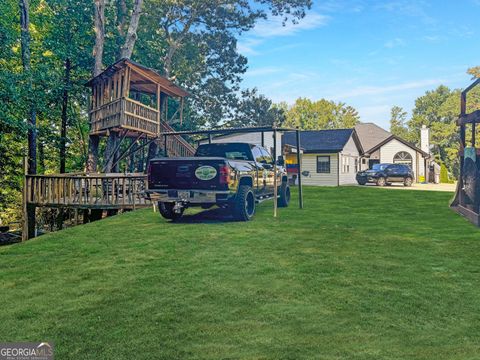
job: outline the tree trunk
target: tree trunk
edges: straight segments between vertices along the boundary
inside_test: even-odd
[[[93,51],[94,61],[93,75],[94,77],[100,74],[102,70],[103,66],[103,55],[105,32],[105,0],[95,0],[94,7],[94,13],[95,15],[94,20],[95,42]]]
[[[36,174],[37,170],[36,149],[37,136],[36,119],[36,112],[34,98],[32,88],[32,77],[30,63],[30,43],[29,20],[29,5],[28,0],[19,0],[20,14],[21,38],[21,52],[23,68],[24,72],[27,74],[28,80],[27,88],[30,105],[30,108],[28,124],[28,174]]]
[[[118,35],[116,39],[117,51],[117,60],[121,59],[122,57],[122,43],[125,36],[125,29],[127,9],[126,0],[116,0],[117,6],[117,26]]]
[[[45,167],[46,169],[45,162],[45,146],[42,140],[38,141],[37,147],[38,145],[38,159],[37,170],[41,171],[39,172],[41,173],[45,173]]]
[[[135,43],[137,39],[137,31],[141,14],[143,0],[135,0],[134,6],[124,44],[121,51],[121,58],[130,58],[132,54]]]
[[[60,154],[59,152],[60,160],[60,173],[66,173],[66,138],[67,134],[68,114],[67,110],[68,110],[69,93],[70,85],[70,81],[71,63],[68,57],[65,62],[65,70],[64,85],[62,101],[61,131],[60,140]]]
[[[105,158],[106,164],[105,162],[104,168],[106,173],[114,172],[118,172],[118,163],[114,167],[113,165],[119,157],[117,157],[118,149],[117,148],[119,141],[118,133],[114,131],[111,131],[109,136],[107,142],[105,153]]]
[[[94,77],[101,73],[103,66],[103,55],[105,32],[105,0],[95,0],[94,5],[94,20],[95,42],[94,48],[93,50],[94,64],[92,73]],[[89,135],[88,155],[86,167],[86,172],[97,172],[98,154],[98,148],[100,139],[98,135]]]

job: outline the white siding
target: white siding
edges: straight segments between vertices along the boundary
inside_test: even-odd
[[[228,135],[215,138],[216,137],[212,137],[212,143],[243,142],[253,144],[260,146],[262,145],[262,136],[260,132],[255,132],[253,133],[244,133]],[[273,154],[273,132],[264,132],[264,147]],[[280,156],[282,151],[281,144],[282,133],[277,131],[277,156]],[[204,140],[199,143],[204,144],[208,143],[208,140]]]
[[[339,161],[340,165],[339,170],[339,185],[347,185],[356,184],[356,176],[355,161],[357,161],[357,170],[359,170],[360,165],[360,161],[358,149],[352,136],[350,138],[340,153]],[[349,166],[344,166],[344,164],[347,165]]]
[[[380,148],[380,163],[393,163],[394,155],[401,151],[408,152],[412,157],[412,169],[415,173],[415,177],[418,178],[419,169],[417,156],[417,152],[413,149],[399,141],[395,139],[393,139],[387,143]]]
[[[331,154],[302,154],[302,172],[307,171],[309,172],[309,176],[302,176],[302,184],[306,185],[329,186],[338,186],[338,156],[335,152]],[[330,173],[317,173],[317,156],[330,156]]]

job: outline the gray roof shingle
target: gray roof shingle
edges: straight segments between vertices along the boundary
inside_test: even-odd
[[[300,146],[307,154],[308,152],[313,153],[340,152],[352,135],[355,129],[334,129],[330,130],[324,130],[304,131],[300,132]],[[282,144],[285,145],[296,146],[296,136],[295,132],[286,132],[282,139]]]
[[[391,136],[392,134],[377,125],[373,123],[360,123],[355,126],[356,132],[364,151],[367,151],[374,147]]]

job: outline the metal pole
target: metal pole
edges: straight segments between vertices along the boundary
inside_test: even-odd
[[[278,202],[277,195],[278,197],[277,180],[277,140],[277,133],[276,128],[274,128],[273,133],[273,139],[274,145],[273,143],[274,161],[274,211],[274,217],[277,217],[277,210]],[[263,131],[262,133],[262,141],[263,139]]]
[[[265,138],[263,130],[261,133],[261,146],[264,147],[265,145]]]
[[[208,137],[208,143],[211,144],[212,142],[212,136],[209,132]]]
[[[302,189],[301,170],[301,166],[300,145],[300,131],[297,127],[296,133],[296,137],[297,157],[297,168],[298,184],[299,204],[299,208],[303,210],[303,193]]]

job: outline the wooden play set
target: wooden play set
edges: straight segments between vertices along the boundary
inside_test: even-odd
[[[475,88],[480,82],[479,78],[461,93],[460,115],[457,121],[459,128],[460,147],[459,154],[460,170],[455,197],[451,204],[452,209],[465,217],[475,225],[480,227],[480,148],[476,147],[476,138],[478,130],[476,125],[480,123],[480,109],[467,114],[467,94]]]

